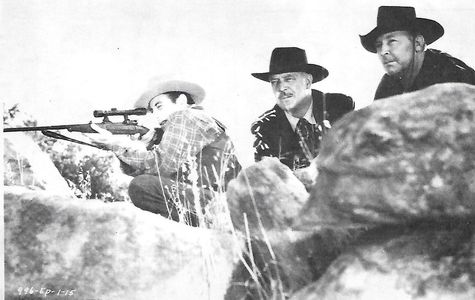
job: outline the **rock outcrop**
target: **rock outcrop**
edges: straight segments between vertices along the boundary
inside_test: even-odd
[[[41,151],[38,145],[28,136],[20,132],[3,134],[4,140],[4,151],[3,155],[4,171],[4,185],[9,186],[17,185],[29,187],[33,189],[47,190],[51,193],[66,195],[74,195],[64,179],[60,174],[47,154]]]
[[[309,197],[304,185],[293,173],[288,167],[282,164],[275,158],[264,158],[263,160],[242,170],[238,177],[230,183],[227,194],[229,208],[234,226],[241,234],[243,242],[242,259],[234,271],[230,288],[225,299],[267,299],[284,297],[319,278],[330,264],[343,250],[348,243],[358,235],[360,231],[354,230],[323,228],[313,228],[309,231],[295,231],[290,227]]]
[[[251,236],[255,236],[262,237],[262,231],[277,230],[281,231],[288,229],[308,198],[308,194],[303,184],[296,178],[288,167],[280,163],[277,158],[264,158],[263,160],[244,169],[239,173],[238,177],[229,184],[227,193],[228,203],[233,223],[236,228],[243,232],[249,230]],[[244,218],[244,214],[246,215],[248,227],[247,229]]]
[[[324,141],[322,150],[317,160],[318,170],[317,182],[297,222],[298,228],[307,229],[329,226],[349,227],[364,224],[371,229],[360,237],[333,263],[319,280],[293,295],[292,299],[406,299],[475,299],[475,293],[475,87],[463,84],[441,84],[416,92],[379,101],[368,107],[349,115],[336,125]]]
[[[226,213],[221,224],[228,224],[228,210],[235,229],[234,234],[179,224],[136,208],[130,203],[103,203],[99,201],[86,201],[50,192],[50,184],[42,182],[39,186],[49,191],[33,191],[18,186],[5,189],[5,292],[7,299],[20,299],[18,288],[31,287],[55,291],[74,290],[77,299],[266,299],[418,299],[475,299],[475,87],[463,84],[442,84],[420,91],[378,101],[366,108],[349,114],[336,124],[325,138],[314,169],[295,174],[276,159],[265,159],[245,169],[228,186],[227,205],[213,207],[210,211]],[[27,299],[45,299],[37,291]]]
[[[395,224],[429,219],[436,220],[471,216],[475,214],[475,86],[449,83],[433,86],[417,92],[402,95],[375,102],[370,106],[348,115],[331,130],[317,159],[318,177],[309,202],[304,209],[298,224],[307,224],[303,227],[320,226],[323,219],[328,224],[340,225],[344,222],[351,224],[357,223],[370,224]]]
[[[4,196],[5,204],[5,294],[8,299],[21,299],[18,288],[33,287],[38,290],[27,299],[44,299],[45,295],[40,293],[40,289],[55,291],[74,290],[75,299],[222,299],[226,291],[235,257],[235,240],[231,234],[186,226],[166,219],[160,216],[141,210],[126,202],[106,203],[95,200],[82,200],[54,195],[46,191],[33,191],[19,187],[6,187]]]
[[[341,255],[331,266],[321,279],[293,295],[292,300],[348,299],[352,300],[357,299],[418,300],[441,299],[466,300],[475,299],[475,221],[461,221],[457,223],[445,224],[426,224],[409,228],[403,227],[381,228],[367,232],[349,251]]]

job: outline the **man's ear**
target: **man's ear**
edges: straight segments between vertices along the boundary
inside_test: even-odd
[[[306,86],[307,88],[311,88],[312,83],[313,79],[313,76],[311,74],[307,74],[306,78],[307,82],[306,80],[307,85]]]
[[[419,52],[423,52],[425,48],[425,41],[424,37],[420,34],[418,34],[415,38],[414,43],[415,47],[415,51],[419,53]]]

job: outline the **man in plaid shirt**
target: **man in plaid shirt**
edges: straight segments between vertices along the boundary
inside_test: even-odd
[[[140,144],[118,142],[114,137],[99,128],[101,135],[92,139],[93,143],[104,146],[113,151],[120,161],[124,172],[134,177],[129,187],[129,194],[132,201],[137,207],[197,227],[200,213],[206,204],[220,192],[224,192],[229,181],[235,177],[240,170],[240,166],[234,154],[234,147],[222,124],[210,116],[199,105],[203,100],[205,92],[200,86],[189,82],[179,81],[167,81],[158,83],[140,97],[134,107],[146,107],[150,109],[148,128],[156,128],[147,133]]]

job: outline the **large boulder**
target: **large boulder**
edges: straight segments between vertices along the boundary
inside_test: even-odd
[[[377,101],[365,108],[348,115],[335,125],[327,136],[317,160],[318,172],[317,182],[311,193],[310,199],[304,209],[297,225],[303,229],[324,224],[339,225],[349,225],[357,223],[374,224],[391,224],[412,222],[418,220],[436,220],[475,216],[475,87],[467,84],[448,83],[433,86],[423,90]]]
[[[168,220],[158,215],[141,210],[126,202],[106,203],[94,200],[82,200],[54,195],[46,191],[33,191],[19,187],[6,187],[4,196],[5,242],[5,294],[7,299],[20,299],[18,288],[33,288],[31,299],[44,299],[47,290],[56,292],[73,290],[76,299],[222,299],[226,291],[236,255],[236,239],[227,233],[191,227]]]
[[[230,287],[226,295],[226,299],[252,299],[256,297],[262,297],[267,298],[276,291],[288,290],[293,284],[293,277],[286,276],[284,269],[286,264],[280,261],[282,244],[289,245],[290,240],[301,239],[301,234],[295,234],[290,230],[290,226],[308,197],[305,187],[294,175],[290,169],[275,158],[264,158],[264,159],[242,170],[235,180],[231,181],[226,193],[231,219],[239,237],[244,241],[242,249],[241,262],[235,266]],[[294,265],[294,271],[298,274],[307,273],[307,267],[301,268]],[[276,247],[276,242],[281,245]]]
[[[466,300],[475,299],[475,224],[472,219],[444,224],[423,224],[409,228],[396,226],[392,227],[379,228],[366,233],[351,250],[340,256],[329,268],[323,277],[318,281],[308,286],[291,297],[296,300],[347,299],[427,300],[431,299]]]
[[[4,134],[4,151],[3,155],[4,171],[4,185],[9,186],[18,185],[23,186],[27,186],[34,189],[38,189],[47,190],[51,193],[69,195],[73,194],[67,183],[57,170],[50,158],[46,153],[42,152],[38,145],[28,136],[20,132]]]
[[[278,158],[264,158],[264,159],[242,170],[237,177],[237,178],[230,182],[227,192],[227,198],[233,224],[240,231],[245,232],[249,230],[249,235],[263,238],[263,231],[290,229],[289,228],[294,219],[299,213],[309,195],[304,186],[294,175],[288,167],[279,162]]]
[[[282,164],[275,158],[264,158],[263,160],[242,170],[236,179],[229,184],[227,195],[229,208],[234,226],[240,232],[243,241],[242,260],[235,268],[230,287],[226,295],[226,299],[237,299],[280,298],[298,290],[308,284],[319,278],[330,264],[360,232],[353,230],[326,228],[314,228],[308,231],[295,231],[290,227],[307,200],[308,194],[304,185],[293,173],[288,167]],[[311,181],[313,176],[300,176]]]

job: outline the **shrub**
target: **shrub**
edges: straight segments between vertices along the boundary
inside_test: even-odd
[[[46,137],[39,132],[24,132],[28,135],[32,137],[42,150],[48,154],[61,175],[66,181],[77,197],[87,199],[100,199],[108,202],[119,201],[130,201],[127,191],[128,183],[129,179],[120,170],[118,161],[112,153],[90,147],[50,138]],[[4,110],[3,119],[4,125],[15,126],[37,126],[37,121],[33,117],[22,112],[17,104],[12,107]]]

